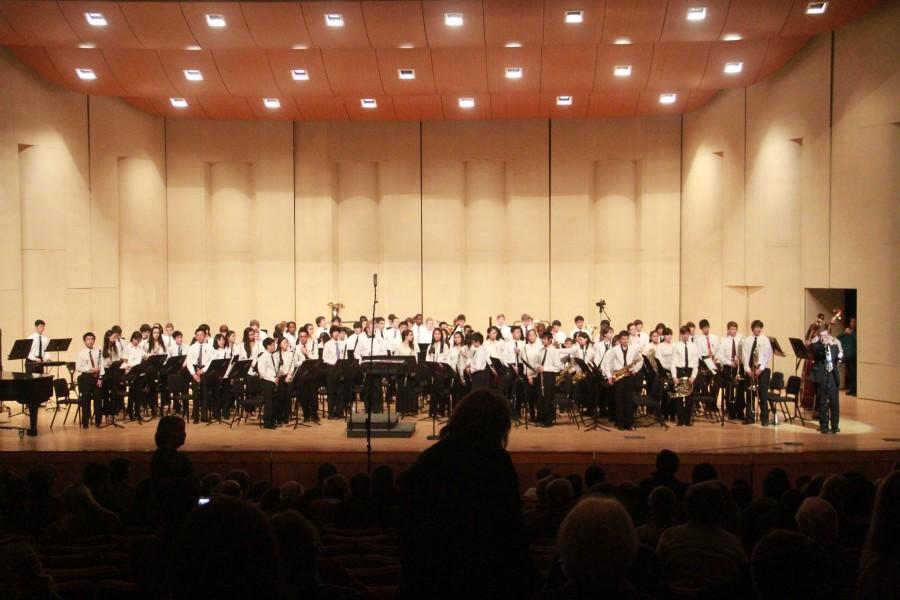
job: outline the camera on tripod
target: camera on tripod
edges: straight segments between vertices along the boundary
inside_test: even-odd
[[[603,312],[605,308],[606,302],[604,299],[600,299],[599,301],[595,303],[595,304],[600,312]]]

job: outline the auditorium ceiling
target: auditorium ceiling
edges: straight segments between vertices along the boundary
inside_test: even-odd
[[[0,42],[44,78],[71,91],[98,96],[118,96],[148,113],[173,118],[335,120],[424,120],[593,117],[681,114],[699,108],[720,89],[745,87],[768,77],[789,60],[812,36],[833,30],[863,15],[877,0],[517,0],[458,0],[330,2],[135,2],[0,0]]]

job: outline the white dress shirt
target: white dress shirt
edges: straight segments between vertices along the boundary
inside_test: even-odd
[[[522,362],[526,364],[526,373],[534,374],[534,370],[540,365],[541,351],[543,350],[543,346],[540,342],[536,341],[532,343],[525,342],[520,355]]]
[[[666,342],[664,341],[657,344],[655,351],[654,356],[659,362],[660,366],[666,371],[670,373],[672,365],[673,355],[675,345],[671,342]]]
[[[451,346],[445,342],[432,342],[426,352],[426,362],[435,362],[448,364],[455,367],[455,364],[451,360]]]
[[[488,365],[488,352],[484,345],[476,347],[473,345],[469,354],[468,363],[468,367],[471,372],[478,372],[487,369]]]
[[[699,360],[699,354],[695,343],[680,341],[673,345],[673,351],[671,357],[671,361],[670,372],[673,379],[678,379],[677,369],[685,367],[686,362],[691,371],[689,377],[691,379],[695,379],[697,375]]]
[[[501,337],[505,340],[511,340],[512,337],[511,332],[511,327],[505,324],[497,327],[499,328]]]
[[[431,341],[432,333],[432,329],[430,329],[424,324],[413,324],[412,327],[414,334],[414,343],[418,345],[423,344],[429,344]]]
[[[366,356],[372,356],[374,357],[387,355],[387,351],[385,347],[385,341],[381,336],[369,337],[365,334],[361,334],[357,339],[358,343],[353,357],[361,359]]]
[[[277,383],[278,370],[276,354],[265,351],[258,358],[256,368],[260,378],[273,383]]]
[[[334,365],[338,360],[347,359],[347,345],[345,341],[335,341],[333,338],[324,344],[323,351],[323,362],[330,365]]]
[[[406,344],[402,343],[396,347],[395,355],[400,356],[412,356],[417,359],[418,355],[418,349],[411,348]]]
[[[286,331],[282,335],[288,340],[290,349],[295,349],[297,342],[297,335]]]
[[[93,369],[99,367],[100,377],[106,371],[101,357],[101,351],[97,348],[90,349],[86,348],[82,348],[76,356],[75,367],[76,372],[80,374],[85,373],[91,373]]]
[[[553,340],[561,346],[566,342],[567,336],[565,332],[560,329],[560,330],[553,334]]]
[[[641,358],[641,353],[638,347],[634,345],[629,345],[624,355],[620,344],[615,344],[607,351],[602,359],[601,366],[601,370],[603,374],[607,379],[612,378],[614,373],[618,370],[630,365],[631,374],[636,374],[642,369],[642,361],[637,359]]]
[[[577,344],[572,347],[570,354],[569,369],[574,373],[580,372],[582,370],[572,358],[573,357],[583,360],[587,364],[594,363],[595,355],[594,349],[589,342],[583,347]]]
[[[138,346],[131,344],[129,344],[126,348],[122,356],[125,361],[126,368],[130,369],[140,364],[144,357],[144,351]]]
[[[537,363],[532,365],[536,368],[542,368],[544,372],[553,373],[557,373],[563,370],[561,351],[551,345],[539,349],[537,356]]]
[[[717,351],[719,342],[718,337],[714,334],[705,335],[701,333],[695,336],[695,343],[701,359],[711,358],[715,358],[718,356]]]
[[[50,339],[46,336],[40,335],[36,332],[32,334],[27,338],[32,340],[32,346],[27,358],[30,360],[34,361],[38,359],[48,360],[46,356],[46,349]]]
[[[617,345],[611,340],[601,339],[594,344],[594,362],[595,366],[600,367],[608,351]]]
[[[169,346],[167,352],[170,357],[174,357],[179,356],[186,355],[188,349],[182,344],[176,344],[173,340]]]
[[[721,340],[717,349],[717,356],[718,360],[721,365],[731,367],[735,360],[739,365],[742,359],[741,356],[742,342],[740,334],[737,334],[733,337],[726,335]]]
[[[749,335],[742,339],[742,356],[745,372],[750,373],[751,369],[750,363],[752,359],[752,351],[754,340],[757,340],[758,358],[758,363],[757,368],[766,369],[771,367],[772,353],[772,348],[768,337],[764,335],[755,336]]]
[[[514,340],[510,339],[504,343],[504,350],[502,359],[506,364],[513,365],[521,364],[521,360],[520,355],[526,343],[524,340]],[[515,353],[518,349],[519,354]]]
[[[214,352],[206,344],[195,343],[188,347],[187,356],[185,360],[185,365],[190,375],[194,375],[197,371],[197,365],[200,364],[200,374],[204,373],[212,360]]]

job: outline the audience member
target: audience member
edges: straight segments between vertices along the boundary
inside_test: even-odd
[[[180,416],[172,415],[166,415],[159,420],[155,437],[155,441],[157,448],[151,460],[151,479],[193,478],[194,474],[193,467],[187,456],[177,450],[184,445],[186,439],[185,422]]]
[[[775,530],[766,534],[756,546],[752,554],[751,567],[753,586],[758,600],[786,600],[836,598],[835,593],[827,588],[825,566],[826,562],[822,550],[810,538],[798,533],[782,530]]]
[[[36,536],[43,532],[49,525],[58,519],[60,511],[60,500],[53,492],[53,487],[58,476],[58,472],[52,465],[40,464],[31,468],[27,475],[27,484],[29,492],[29,499],[25,527],[28,534]]]
[[[335,525],[340,528],[351,529],[363,529],[371,527],[372,523],[370,502],[371,498],[371,481],[368,475],[360,472],[351,478],[349,486],[350,494],[335,507]]]
[[[872,517],[862,552],[860,567],[860,576],[857,593],[858,600],[874,600],[900,597],[900,470],[895,470],[881,482],[877,493]]]
[[[692,483],[702,483],[700,482],[718,480],[718,475],[714,466],[706,461],[696,464],[692,471]]]
[[[649,499],[649,521],[636,529],[639,542],[655,549],[663,532],[674,524],[677,516],[678,508],[677,499],[671,489],[663,486],[657,486],[651,493]]]
[[[120,520],[114,513],[101,506],[95,499],[88,488],[82,484],[74,484],[67,487],[62,494],[59,519],[55,526],[54,534],[64,537],[75,538],[118,533],[121,528]]]

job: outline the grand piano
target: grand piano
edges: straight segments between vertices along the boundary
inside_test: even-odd
[[[40,410],[40,405],[48,401],[52,394],[52,388],[53,376],[49,374],[31,374],[2,371],[0,375],[0,400],[7,401],[16,401],[26,406],[29,414],[30,423],[26,433],[30,436],[37,436],[37,427],[38,417]],[[7,425],[0,425],[0,429],[23,429],[18,427]]]

